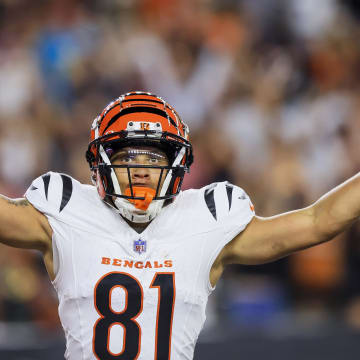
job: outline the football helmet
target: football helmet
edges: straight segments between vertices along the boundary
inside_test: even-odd
[[[124,217],[132,222],[143,223],[151,221],[161,210],[165,201],[169,201],[179,194],[184,176],[189,169],[193,161],[192,147],[189,141],[189,128],[180,118],[176,111],[162,98],[148,92],[131,92],[121,96],[109,104],[93,122],[91,129],[91,138],[86,155],[92,174],[92,181],[97,188],[100,198],[114,208]],[[158,148],[167,154],[168,166],[136,164],[116,165],[111,162],[110,158],[112,154],[125,147],[149,146]],[[133,186],[131,170],[135,168],[146,168],[159,169],[160,174],[156,190],[144,187]],[[127,171],[129,184],[128,188],[122,193],[114,168],[123,168]]]

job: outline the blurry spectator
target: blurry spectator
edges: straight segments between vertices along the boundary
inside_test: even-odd
[[[96,27],[86,15],[84,7],[78,1],[72,0],[57,0],[51,2],[44,7],[42,16],[44,17],[45,21],[42,29],[39,33],[35,50],[37,54],[45,92],[49,100],[55,104],[66,109],[70,109],[76,99],[72,81],[72,69],[81,58],[90,54],[93,50],[96,43]]]

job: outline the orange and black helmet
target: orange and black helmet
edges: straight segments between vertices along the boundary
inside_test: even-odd
[[[167,154],[169,161],[169,166],[153,166],[161,169],[160,183],[162,174],[166,174],[166,178],[161,189],[157,188],[156,193],[153,200],[164,200],[173,198],[179,193],[185,172],[189,172],[189,168],[193,161],[192,147],[189,141],[189,131],[187,126],[181,119],[175,110],[162,98],[147,92],[129,92],[110,103],[94,121],[91,130],[91,138],[86,155],[92,173],[92,177],[97,186],[101,198],[105,200],[115,196],[130,201],[136,199],[132,191],[130,196],[121,193],[113,168],[118,167],[126,167],[130,178],[130,168],[136,165],[112,165],[109,158],[109,154],[123,147],[138,145],[144,145],[155,146],[161,149]]]

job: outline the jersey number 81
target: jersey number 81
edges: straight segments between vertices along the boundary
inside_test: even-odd
[[[143,301],[143,290],[139,281],[134,277],[129,274],[120,272],[112,272],[105,275],[97,282],[94,292],[94,297],[95,307],[100,317],[95,323],[93,331],[93,351],[98,360],[128,360],[137,359],[140,353],[141,343],[141,330],[139,325],[136,320],[142,311]],[[171,334],[175,295],[175,273],[156,273],[151,283],[150,288],[158,288],[158,302],[155,335],[155,353],[154,360],[169,360],[171,348]],[[109,340],[111,327],[116,324],[122,326],[124,331],[122,352],[117,354],[112,353],[109,347]],[[111,307],[111,293],[115,287],[122,287],[125,293],[125,306],[122,312],[115,312]]]

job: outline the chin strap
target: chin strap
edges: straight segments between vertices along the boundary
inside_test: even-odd
[[[145,198],[144,200],[136,199],[128,199],[128,201],[135,205],[136,208],[140,210],[146,211],[148,208],[156,193],[154,189],[148,187],[134,186],[132,188],[134,198],[135,197],[141,197]],[[128,186],[125,191],[125,195],[128,196],[132,196],[131,190]]]
[[[124,217],[129,220],[136,223],[146,223],[154,219],[160,212],[163,206],[164,200],[152,201],[151,202],[146,211],[140,210],[136,208],[134,204],[125,199],[117,198],[113,200],[115,207],[111,206]]]

